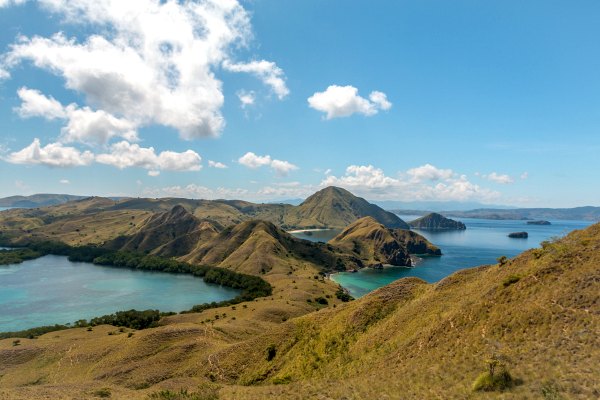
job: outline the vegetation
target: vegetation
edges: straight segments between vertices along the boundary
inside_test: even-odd
[[[28,260],[35,259],[40,257],[44,254],[28,248],[22,249],[0,250],[0,265],[18,264]]]
[[[462,222],[453,220],[445,217],[440,214],[436,213],[431,213],[410,222],[409,225],[413,228],[428,230],[465,230],[466,226]]]
[[[485,360],[488,367],[487,371],[479,375],[475,382],[473,384],[473,391],[502,391],[510,388],[514,382],[512,377],[508,371],[505,364],[500,357],[494,354],[490,357],[492,358]]]
[[[181,389],[178,391],[162,390],[152,393],[148,396],[148,399],[155,400],[218,400],[218,392],[217,388],[213,387],[206,387],[197,392],[190,392],[186,389]]]

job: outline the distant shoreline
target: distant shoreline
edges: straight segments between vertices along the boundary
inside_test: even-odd
[[[307,229],[291,230],[286,232],[292,234],[296,233],[313,232],[323,231],[327,231],[334,230],[334,228],[315,228],[311,229]]]

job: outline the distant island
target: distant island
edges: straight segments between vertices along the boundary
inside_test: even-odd
[[[552,224],[548,221],[544,220],[537,220],[533,221],[527,221],[527,224],[530,225],[550,225]]]
[[[507,237],[512,238],[528,238],[528,233],[526,232],[514,232],[507,235],[509,236]]]
[[[528,208],[510,209],[484,208],[465,211],[452,210],[446,211],[439,211],[439,213],[447,217],[464,218],[471,218],[495,220],[572,220],[595,221],[600,221],[600,207],[584,206],[585,207],[565,208]],[[392,209],[391,211],[399,215],[424,215],[429,214],[432,210],[398,209]]]
[[[436,213],[431,213],[408,223],[413,228],[427,230],[465,230],[466,228],[464,223],[447,218],[440,214]]]

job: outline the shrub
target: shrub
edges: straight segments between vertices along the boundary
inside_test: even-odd
[[[107,398],[111,397],[111,393],[110,389],[106,388],[102,388],[102,389],[97,390],[93,393],[95,397],[106,398]]]
[[[336,293],[336,297],[343,302],[347,302],[353,300],[353,297],[342,289],[340,287]]]
[[[486,361],[488,369],[489,370],[479,375],[475,381],[472,387],[474,391],[500,391],[513,387],[514,381],[507,369],[501,357],[494,354]]]
[[[507,287],[517,282],[521,279],[521,277],[517,275],[509,275],[503,282],[503,286],[506,287]]]
[[[267,361],[271,361],[275,358],[277,350],[276,351],[276,346],[273,344],[272,344],[267,347],[267,352],[266,359]]]
[[[319,304],[323,305],[327,305],[328,304],[328,300],[326,298],[322,297],[319,297],[315,298],[315,301]]]

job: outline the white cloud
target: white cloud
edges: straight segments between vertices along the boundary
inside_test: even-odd
[[[266,165],[270,165],[272,161],[270,155],[263,156],[259,156],[252,152],[248,152],[237,160],[239,163],[249,168],[258,168]]]
[[[383,110],[388,110],[392,107],[392,103],[387,100],[387,97],[385,93],[378,91],[374,91],[369,95],[369,99],[380,109]]]
[[[236,93],[237,96],[240,101],[241,107],[243,109],[254,104],[256,99],[255,94],[252,90],[248,92],[244,90],[241,90]]]
[[[224,68],[232,72],[243,72],[253,74],[263,81],[263,83],[271,87],[272,91],[277,95],[279,99],[282,99],[289,94],[289,90],[286,85],[284,73],[282,69],[277,66],[274,62],[263,60],[257,61],[253,61],[246,63],[233,63],[226,59],[223,63]]]
[[[424,165],[419,167],[408,169],[407,174],[411,176],[414,182],[420,182],[428,180],[433,181],[442,180],[451,178],[454,174],[453,170],[447,169],[440,169],[428,163]]]
[[[94,155],[89,151],[82,152],[73,147],[66,147],[59,143],[51,143],[43,147],[40,144],[40,140],[36,138],[30,145],[17,152],[10,153],[5,159],[7,162],[15,164],[34,164],[43,165],[51,167],[65,167],[86,166],[91,164],[94,159]]]
[[[503,184],[509,184],[514,183],[514,179],[508,175],[506,174],[499,174],[495,172],[485,175],[481,175],[483,178],[496,183]]]
[[[68,121],[61,131],[60,141],[64,143],[78,142],[88,144],[106,144],[112,137],[119,136],[131,141],[137,141],[136,125],[127,120],[117,118],[102,110],[93,111],[88,107],[78,108],[76,104],[71,104],[66,107],[52,97],[48,97],[36,90],[24,87],[18,90],[18,95],[22,101],[22,105],[15,110],[23,118],[42,117],[48,120],[61,119]]]
[[[100,163],[114,166],[120,169],[131,167],[140,167],[150,170],[149,176],[157,176],[156,172],[161,170],[178,171],[197,171],[201,169],[201,159],[200,155],[191,150],[180,153],[169,151],[163,151],[157,155],[153,147],[145,148],[141,147],[137,144],[132,144],[125,141],[121,141],[110,146],[110,153],[100,154],[96,156],[96,161]]]
[[[147,174],[152,177],[156,177],[160,175],[160,171],[154,170],[149,170]]]
[[[0,80],[2,80],[10,78],[10,73],[5,69],[0,66]]]
[[[255,169],[264,166],[270,166],[278,175],[283,176],[287,176],[291,171],[299,169],[297,166],[287,161],[281,160],[273,159],[268,155],[263,156],[259,156],[252,152],[247,152],[246,154],[238,159],[238,162],[246,167]]]
[[[61,184],[65,184],[66,185],[70,184],[70,181],[67,179],[62,179],[58,182]]]
[[[49,120],[57,119],[63,119],[67,117],[67,115],[63,105],[52,97],[46,97],[41,92],[23,87],[18,90],[17,93],[22,102],[21,106],[15,109],[18,114],[23,118],[38,117],[42,117]]]
[[[326,119],[331,119],[341,117],[346,117],[358,113],[367,116],[371,116],[376,114],[381,110],[388,110],[392,105],[387,99],[386,95],[382,92],[376,91],[371,92],[369,100],[358,95],[358,89],[352,86],[345,86],[331,85],[323,92],[317,92],[308,98],[308,103],[311,108],[326,113]]]
[[[529,173],[527,172],[523,172],[520,176],[521,180],[523,180],[528,179],[529,175]]]
[[[209,167],[214,168],[220,169],[224,169],[228,168],[227,165],[224,164],[220,162],[212,161],[214,160],[209,160],[208,163]]]
[[[275,159],[271,163],[271,167],[275,170],[278,175],[283,176],[287,176],[290,172],[298,169],[299,168],[295,165],[287,161],[284,161]]]
[[[235,189],[221,188],[213,189],[195,184],[190,184],[185,186],[174,186],[159,188],[148,188],[144,190],[144,195],[148,196],[157,197],[163,196],[208,199],[237,199],[244,198],[248,195],[248,191],[244,189]]]
[[[221,81],[214,75],[221,65],[228,65],[230,70],[254,74],[274,90],[281,99],[289,92],[283,79],[283,71],[272,62],[263,60],[236,64],[228,61],[234,49],[245,46],[252,36],[249,15],[237,0],[171,1],[141,0],[133,1],[111,0],[40,0],[43,9],[62,17],[66,24],[84,25],[94,33],[82,39],[67,37],[63,32],[47,37],[21,37],[0,60],[2,71],[12,68],[24,61],[31,61],[35,67],[48,71],[64,79],[66,88],[83,94],[89,108],[109,114],[135,127],[157,124],[175,128],[183,139],[219,136],[225,124],[221,111],[224,100]],[[3,6],[22,2],[22,0],[1,0]]]
[[[396,177],[385,176],[384,171],[371,165],[363,166],[352,165],[347,167],[345,175],[338,177],[329,175],[321,182],[320,186],[341,186],[359,195],[372,199],[388,200],[392,199],[408,201],[421,200],[430,200],[445,201],[452,200],[459,201],[474,200],[488,202],[499,197],[499,193],[469,182],[465,175],[460,175],[451,170],[440,169],[429,164],[410,169]]]

